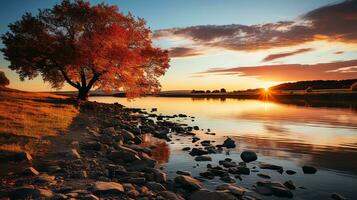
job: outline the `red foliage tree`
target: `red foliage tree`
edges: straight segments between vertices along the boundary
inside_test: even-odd
[[[145,93],[159,92],[160,84],[157,79],[164,74],[169,65],[169,59],[167,51],[153,47],[149,29],[145,27],[146,23],[143,19],[134,17],[130,14],[125,15],[120,12],[117,7],[104,4],[92,5],[82,0],[73,1],[65,0],[50,9],[40,10],[38,15],[34,16],[29,13],[24,14],[21,20],[9,25],[10,30],[1,37],[5,46],[2,50],[7,60],[11,63],[9,68],[16,71],[20,76],[21,80],[34,78],[39,75],[54,88],[61,88],[66,82],[78,90],[78,98],[83,100],[87,98],[89,90],[93,88],[108,92],[122,88],[130,98]]]

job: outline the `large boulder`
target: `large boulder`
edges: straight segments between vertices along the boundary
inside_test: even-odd
[[[251,162],[257,160],[257,154],[255,152],[251,151],[243,151],[240,156],[241,156],[241,159],[245,162]]]
[[[202,188],[202,183],[198,180],[190,176],[180,175],[175,178],[174,181],[180,185],[184,188],[191,190],[197,190]]]
[[[197,191],[192,194],[190,200],[239,200],[235,196],[227,192],[221,191],[211,191],[204,189],[202,189]]]
[[[109,194],[114,195],[121,194],[124,192],[124,188],[120,183],[112,182],[103,182],[97,181],[99,182],[95,182],[92,188],[94,194],[99,195],[107,195]]]

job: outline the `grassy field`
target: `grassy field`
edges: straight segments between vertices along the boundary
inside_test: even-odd
[[[77,116],[78,111],[71,100],[67,97],[46,93],[25,92],[7,88],[1,87],[0,88],[0,150],[15,151],[19,151],[25,148],[24,150],[33,149],[27,145],[31,144],[27,142],[32,139],[39,139],[48,136],[54,136],[64,132],[68,129],[73,119]],[[25,145],[20,143],[22,142],[28,143]]]

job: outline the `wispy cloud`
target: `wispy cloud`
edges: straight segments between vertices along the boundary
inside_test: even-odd
[[[154,33],[154,38],[158,39],[168,37],[178,37],[187,38],[193,41],[197,45],[205,46],[207,48],[216,47],[225,48],[231,50],[248,50],[265,49],[297,45],[305,42],[309,42],[317,40],[329,40],[353,43],[357,43],[357,0],[350,0],[337,4],[329,5],[309,12],[293,21],[285,21],[248,26],[236,24],[230,25],[207,25],[182,28],[176,28],[159,30]]]
[[[176,47],[169,49],[169,53],[170,57],[187,57],[200,55],[203,54],[196,49],[197,48],[180,47]]]
[[[314,50],[313,48],[302,48],[304,49],[299,49],[294,51],[278,53],[279,54],[271,54],[267,56],[262,60],[265,62],[266,62],[274,60],[281,58],[292,56],[294,55],[303,53],[308,52]]]
[[[351,60],[347,61],[338,61],[329,63],[307,64],[292,64],[270,65],[253,66],[226,68],[212,68],[208,70],[201,72],[196,73],[193,75],[206,75],[204,76],[213,75],[231,75],[250,77],[255,77],[262,80],[279,81],[307,80],[326,79],[351,79],[357,77],[357,60]]]

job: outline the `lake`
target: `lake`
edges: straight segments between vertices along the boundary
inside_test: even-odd
[[[190,137],[185,137],[173,135],[172,142],[162,143],[162,153],[158,153],[157,157],[170,177],[175,177],[176,170],[190,171],[194,176],[198,176],[199,172],[206,171],[206,164],[211,163],[218,166],[218,161],[231,157],[234,161],[241,162],[240,153],[245,150],[251,150],[257,152],[258,160],[248,164],[249,168],[257,166],[259,162],[263,162],[283,166],[285,170],[293,170],[297,172],[293,175],[281,174],[275,171],[259,169],[259,173],[271,175],[271,180],[283,182],[291,179],[299,188],[293,191],[295,199],[329,199],[332,193],[336,192],[350,199],[357,199],[357,112],[355,108],[344,106],[345,108],[324,107],[321,103],[317,108],[308,104],[302,105],[285,104],[269,101],[230,99],[206,99],[151,97],[146,97],[130,101],[124,98],[108,97],[91,97],[89,100],[106,103],[112,103],[117,102],[128,107],[143,108],[149,111],[153,108],[158,108],[156,114],[169,115],[182,113],[196,118],[179,118],[178,122],[186,123],[192,126],[199,126],[201,130],[194,132],[203,140],[211,140],[216,142],[212,144],[222,144],[227,135],[236,141],[237,147],[221,154],[210,154],[213,160],[209,162],[196,162],[192,156],[180,149],[184,147],[193,147]],[[237,180],[236,184],[251,189],[258,180],[262,180],[255,172],[248,175],[242,175],[242,180]],[[305,165],[313,166],[318,169],[317,174],[303,174],[301,167]],[[222,181],[216,178],[205,182],[206,187],[211,188]],[[208,128],[214,135],[205,134]],[[268,198],[252,193],[257,197]],[[267,197],[271,199],[280,199],[277,197]]]

